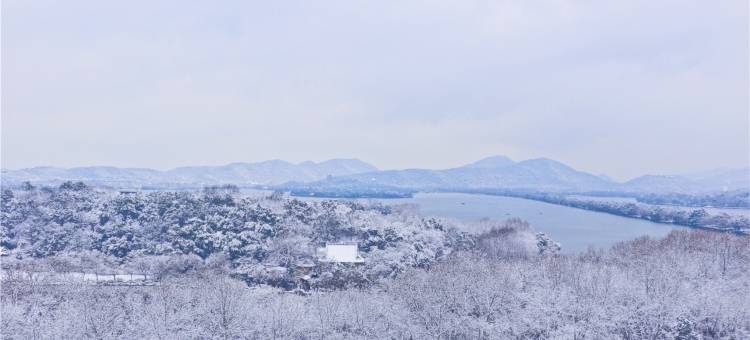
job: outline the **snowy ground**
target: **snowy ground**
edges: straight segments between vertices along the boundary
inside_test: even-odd
[[[84,283],[88,284],[109,283],[125,283],[129,284],[146,283],[151,283],[149,276],[145,274],[108,274],[98,273],[66,272],[62,273],[54,272],[30,272],[24,271],[2,270],[0,273],[0,281],[20,280],[51,284],[65,284]]]

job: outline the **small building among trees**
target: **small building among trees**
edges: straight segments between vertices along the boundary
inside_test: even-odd
[[[325,247],[317,249],[317,253],[318,261],[322,263],[351,263],[358,264],[366,262],[359,254],[358,244],[355,242],[338,242],[336,243],[326,243]]]

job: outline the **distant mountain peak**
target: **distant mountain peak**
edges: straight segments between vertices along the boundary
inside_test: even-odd
[[[546,158],[534,158],[536,159],[531,159],[523,161],[518,163],[519,166],[525,166],[538,168],[542,167],[554,169],[562,169],[570,171],[578,171],[571,167],[561,162],[552,159]]]
[[[248,164],[263,164],[278,165],[289,166],[293,166],[293,164],[289,162],[283,160],[277,159],[273,159],[271,160],[264,161],[257,163],[245,163]]]
[[[218,184],[230,183],[237,184],[277,184],[293,180],[304,181],[312,181],[322,179],[328,176],[342,176],[377,171],[376,167],[357,159],[335,159],[319,162],[307,161],[295,164],[283,160],[275,159],[255,163],[239,162],[215,166],[184,166],[165,171],[137,168],[121,168],[109,166],[93,166],[70,168],[41,167],[16,170],[3,170],[2,180],[7,183],[19,183],[26,181],[42,184],[53,184],[68,180],[82,180],[96,185],[125,186],[193,185]]]
[[[472,163],[463,166],[463,168],[490,168],[488,169],[496,168],[500,168],[508,166],[515,164],[515,161],[505,156],[501,155],[497,155],[493,156],[487,157]]]

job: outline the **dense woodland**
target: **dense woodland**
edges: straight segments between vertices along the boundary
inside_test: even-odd
[[[468,248],[474,240],[468,233],[459,231],[448,222],[419,217],[414,207],[394,207],[345,201],[331,201],[309,202],[284,198],[279,194],[263,197],[242,197],[234,186],[205,188],[202,192],[182,192],[121,193],[95,190],[82,183],[65,183],[58,188],[39,188],[28,187],[24,190],[4,190],[2,198],[2,233],[0,243],[7,258],[22,261],[55,257],[55,271],[106,272],[157,272],[152,267],[167,271],[184,271],[185,263],[209,261],[227,262],[233,276],[255,283],[271,283],[278,286],[290,287],[295,284],[292,270],[298,262],[313,260],[316,248],[332,241],[356,241],[369,260],[363,268],[339,268],[345,272],[352,271],[352,282],[364,283],[390,276],[410,266],[425,267],[456,250]],[[279,267],[290,269],[288,275],[278,276]],[[171,270],[165,262],[178,268]]]
[[[340,201],[307,202],[274,195],[267,197],[241,197],[233,187],[208,188],[201,192],[161,192],[126,194],[94,190],[80,183],[67,183],[57,188],[32,188],[2,191],[2,337],[6,339],[103,339],[107,338],[186,339],[375,339],[593,339],[610,338],[633,339],[737,339],[750,337],[750,238],[730,233],[678,230],[659,240],[642,238],[575,255],[561,255],[557,244],[519,219],[499,222],[485,220],[470,224],[423,218],[413,208]],[[314,248],[328,241],[356,240],[367,263],[362,266],[336,266],[317,271],[309,291],[296,289],[294,263],[313,259]],[[141,283],[101,284],[53,280],[37,273],[90,271],[150,274],[150,280]],[[279,276],[271,269],[286,268]]]

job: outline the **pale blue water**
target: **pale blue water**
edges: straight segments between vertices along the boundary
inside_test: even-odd
[[[684,229],[685,227],[657,223],[545,203],[526,199],[497,196],[451,193],[418,193],[413,198],[399,199],[386,199],[376,200],[388,204],[402,204],[406,203],[419,205],[421,213],[428,216],[446,217],[461,220],[478,220],[486,217],[495,220],[503,220],[514,217],[518,217],[529,222],[535,230],[545,232],[562,245],[563,252],[572,253],[586,250],[590,246],[602,248],[611,246],[615,243],[645,235],[656,238],[662,237],[674,229]]]

